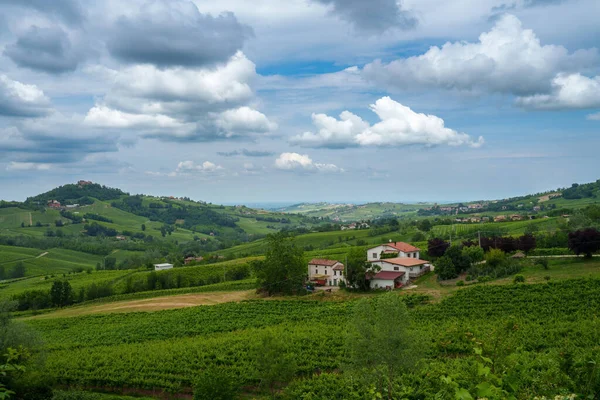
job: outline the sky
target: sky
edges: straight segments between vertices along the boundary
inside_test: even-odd
[[[127,2],[116,0],[0,0],[0,199],[19,200],[83,178],[133,193],[180,196],[217,203],[419,201],[459,201],[501,198],[553,189],[600,179],[600,2],[596,0],[290,0],[131,0]]]

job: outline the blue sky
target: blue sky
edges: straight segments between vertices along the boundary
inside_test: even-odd
[[[598,179],[600,132],[600,2],[596,0],[371,0],[255,0],[224,0],[217,2],[183,0],[83,1],[0,0],[0,12],[6,23],[0,33],[0,198],[17,200],[83,178],[135,193],[184,196],[217,203],[331,201],[438,201],[492,199],[540,191]]]

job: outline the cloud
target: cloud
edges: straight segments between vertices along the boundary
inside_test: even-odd
[[[119,135],[103,130],[91,128],[83,124],[83,117],[79,115],[66,116],[55,112],[43,118],[26,119],[18,121],[15,125],[0,130],[0,158],[22,163],[55,164],[70,164],[80,161],[91,154],[116,152],[118,148]]]
[[[229,139],[244,139],[270,133],[277,129],[277,125],[262,113],[248,106],[254,96],[251,84],[256,75],[254,64],[241,52],[237,52],[227,63],[214,68],[194,67],[176,67],[160,69],[150,64],[131,66],[107,75],[112,76],[112,85],[106,96],[91,109],[86,117],[86,123],[92,126],[116,129],[129,129],[135,131],[141,136],[168,141],[191,142],[202,142]]]
[[[221,173],[221,171],[225,169],[221,166],[208,161],[198,164],[194,161],[189,160],[179,162],[176,169],[170,172],[162,172],[146,171],[145,174],[152,176],[171,177],[186,176],[194,174],[197,175],[209,175],[213,176]]]
[[[401,89],[406,88],[431,87],[464,91],[485,91],[526,95],[543,92],[549,90],[552,78],[559,72],[569,72],[593,66],[599,60],[597,49],[581,50],[570,53],[564,46],[550,45],[542,45],[533,31],[522,27],[521,21],[513,15],[504,14],[489,32],[482,33],[476,43],[462,42],[446,43],[441,47],[433,46],[424,54],[393,61],[387,64],[377,61],[365,66],[363,71],[366,78],[387,88]]]
[[[246,133],[266,133],[275,131],[278,127],[276,123],[272,122],[263,114],[251,108],[245,106],[236,109],[226,110],[219,115],[216,121],[216,125],[227,135],[233,135],[245,132]]]
[[[598,113],[596,113],[588,115],[587,118],[589,120],[596,120],[600,121],[600,112]]]
[[[19,66],[53,74],[66,72],[75,70],[80,60],[81,56],[73,48],[66,32],[59,27],[41,28],[34,25],[29,28],[24,34],[18,37],[16,42],[10,45],[6,46],[4,54],[10,58]]]
[[[19,117],[37,117],[45,115],[51,110],[51,106],[49,98],[44,93],[44,92],[35,85],[24,84],[20,82],[9,79],[6,75],[0,74],[0,116]]]
[[[193,161],[181,161],[178,165],[175,172],[182,173],[199,172],[208,173],[215,172],[223,169],[224,168],[209,161],[206,161],[201,164],[197,164]]]
[[[381,120],[372,126],[358,116],[348,111],[341,112],[339,120],[324,114],[312,114],[313,124],[317,127],[317,132],[308,132],[292,137],[290,142],[304,147],[323,148],[342,148],[364,146],[393,147],[412,145],[422,145],[426,146],[447,145],[453,146],[466,145],[473,147],[479,147],[485,142],[481,136],[477,140],[473,140],[469,135],[445,127],[443,120],[437,116],[418,113],[388,97],[382,97],[369,107]]]
[[[71,24],[80,24],[85,18],[85,16],[82,8],[77,0],[0,0],[0,5],[6,5],[34,9],[43,14],[56,17],[65,22]]]
[[[373,33],[380,33],[392,28],[403,29],[411,29],[417,26],[418,21],[412,13],[402,9],[402,5],[400,0],[373,0],[369,1],[359,0],[314,0],[317,2],[331,7],[331,14],[336,16],[354,25],[357,30]]]
[[[6,169],[8,171],[43,171],[51,169],[51,165],[49,164],[38,163],[26,162],[10,162]]]
[[[293,171],[316,172],[324,172],[335,173],[344,172],[344,170],[333,164],[315,163],[307,154],[303,155],[296,153],[291,153],[287,152],[285,153],[281,153],[275,162],[275,167],[280,170]]]
[[[248,157],[266,157],[271,156],[275,154],[275,152],[254,150],[243,149],[241,150],[236,150],[229,152],[217,152],[218,155],[226,157],[233,157],[242,155]]]
[[[550,94],[539,94],[517,98],[516,103],[523,107],[528,108],[544,110],[600,108],[600,76],[589,78],[578,73],[574,74],[561,74],[556,75],[552,82],[552,89]]]
[[[155,0],[147,2],[140,7],[137,14],[120,17],[114,26],[113,31],[107,43],[108,51],[117,59],[131,63],[149,63],[160,67],[179,66],[204,66],[224,62],[241,49],[245,40],[251,33],[250,28],[239,23],[233,13],[223,13],[217,17],[201,14],[195,4],[189,1],[171,0]]]

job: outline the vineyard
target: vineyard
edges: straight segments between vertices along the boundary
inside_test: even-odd
[[[33,320],[26,321],[41,333],[46,343],[48,371],[64,385],[79,384],[109,388],[129,388],[155,389],[178,393],[189,392],[199,372],[207,367],[218,365],[221,370],[231,373],[244,386],[255,386],[259,380],[254,367],[253,355],[265,334],[281,338],[296,361],[296,377],[304,379],[290,386],[290,393],[297,384],[317,392],[314,398],[332,398],[322,394],[334,388],[321,385],[320,381],[341,379],[320,373],[337,370],[343,365],[346,322],[352,312],[354,301],[295,300],[258,300],[147,313],[136,313]],[[506,368],[519,368],[523,371],[518,377],[519,399],[529,399],[537,395],[551,396],[574,389],[576,382],[571,375],[580,363],[600,361],[600,279],[577,279],[533,285],[489,285],[463,289],[437,304],[423,304],[427,297],[407,297],[415,329],[428,339],[425,369],[418,379],[423,387],[437,384],[440,375],[469,376],[474,359],[473,340],[477,340],[487,354],[498,358]],[[571,369],[561,368],[561,354],[571,354],[574,365]]]
[[[484,235],[501,232],[510,235],[520,235],[524,233],[529,229],[546,230],[555,230],[558,226],[558,220],[555,218],[540,219],[509,222],[498,222],[463,224],[458,223],[451,225],[437,225],[432,228],[432,234],[437,237],[446,238],[452,237],[462,239],[473,239],[477,238],[477,232],[481,232]]]

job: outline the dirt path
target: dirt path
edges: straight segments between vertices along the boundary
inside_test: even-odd
[[[23,319],[37,319],[54,318],[73,317],[85,315],[104,313],[108,313],[147,312],[196,306],[203,305],[211,305],[229,302],[236,302],[250,299],[256,295],[254,290],[246,291],[195,293],[180,295],[159,297],[146,299],[122,301],[96,305],[70,307],[68,308],[49,313]]]
[[[42,253],[35,258],[40,258],[48,254],[48,252],[44,252]]]

